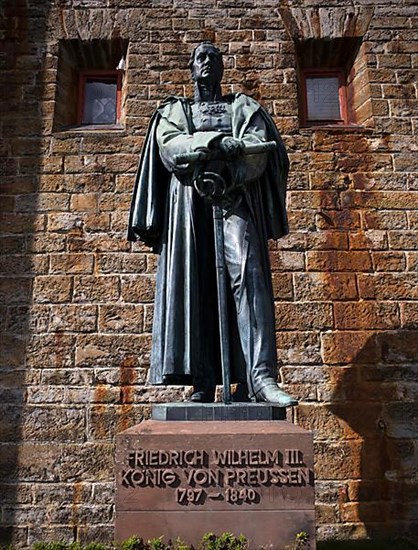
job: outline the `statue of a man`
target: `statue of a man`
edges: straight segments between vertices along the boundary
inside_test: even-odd
[[[220,85],[223,73],[222,53],[212,43],[204,42],[193,51],[189,65],[195,86],[194,98],[170,97],[158,108],[151,121],[140,162],[132,203],[128,239],[141,240],[160,255],[157,276],[150,377],[151,384],[193,384],[192,402],[214,402],[216,384],[221,383],[219,328],[211,196],[218,194],[223,213],[224,260],[228,276],[228,302],[231,378],[238,386],[232,398],[236,401],[274,402],[282,406],[294,406],[297,401],[278,387],[273,296],[267,243],[269,238],[279,238],[288,232],[285,201],[288,160],[282,141],[270,116],[255,100],[241,93],[222,96]],[[217,151],[222,159],[196,163],[176,164],[177,155],[201,150]],[[243,155],[243,147],[263,143],[270,140],[277,142],[277,149],[271,153]]]

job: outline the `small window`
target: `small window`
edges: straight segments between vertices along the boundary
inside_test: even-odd
[[[81,72],[79,79],[79,94],[78,117],[78,124],[85,125],[111,125],[118,124],[120,120],[121,91],[122,85],[121,71],[102,72]]]
[[[315,125],[336,124],[348,124],[346,97],[346,91],[344,73],[342,70],[329,71],[304,69],[302,72],[301,84],[302,84],[302,123],[307,126]]]

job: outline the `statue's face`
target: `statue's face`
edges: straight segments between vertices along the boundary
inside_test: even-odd
[[[219,84],[221,81],[223,73],[223,66],[222,59],[218,52],[209,44],[203,44],[197,48],[195,52],[192,68],[192,77],[194,81],[201,82],[206,81],[211,84]]]

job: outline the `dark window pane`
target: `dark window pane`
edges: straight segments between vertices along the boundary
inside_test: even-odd
[[[339,78],[336,76],[330,76],[328,77],[307,77],[306,80],[308,120],[312,121],[331,120],[342,120],[340,107],[339,94]]]
[[[116,103],[117,85],[116,81],[85,80],[84,101],[83,124],[116,124]]]

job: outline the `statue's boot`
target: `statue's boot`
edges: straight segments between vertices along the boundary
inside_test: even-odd
[[[252,400],[258,402],[264,402],[277,404],[278,406],[285,407],[297,406],[298,402],[296,399],[282,390],[275,384],[271,384],[263,387],[255,394]]]

